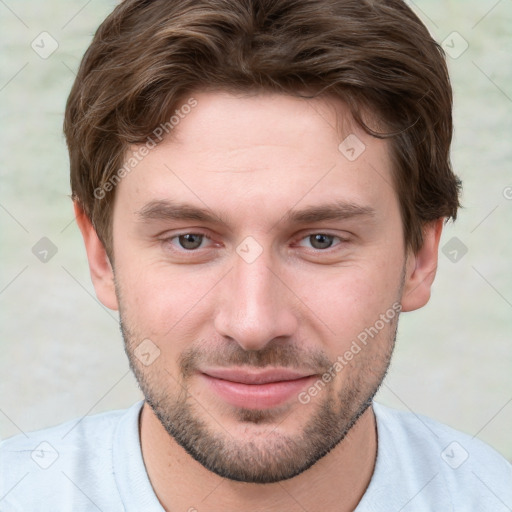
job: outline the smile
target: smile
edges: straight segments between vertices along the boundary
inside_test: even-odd
[[[286,369],[275,369],[251,372],[244,369],[217,368],[205,370],[200,373],[200,377],[212,391],[224,401],[234,406],[249,409],[264,409],[277,406],[293,398],[317,376],[302,373]]]

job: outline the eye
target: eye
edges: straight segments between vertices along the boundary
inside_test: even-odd
[[[176,245],[172,242],[176,239],[181,249],[182,248],[188,251],[192,251],[201,247],[202,243],[206,237],[205,235],[197,233],[185,233],[169,238],[168,240],[172,245]]]
[[[179,252],[194,252],[199,249],[204,248],[209,237],[201,233],[181,233],[166,239],[165,242],[171,245],[173,249]],[[311,248],[316,251],[325,251],[346,241],[342,237],[325,233],[312,233],[300,239],[298,245],[304,247],[308,247],[305,243],[309,244],[310,249]],[[334,242],[338,239],[338,243]]]
[[[345,240],[337,236],[323,233],[315,233],[307,236],[301,240],[301,242],[305,241],[309,241],[314,250],[323,250],[331,248],[335,239],[338,239],[341,243]],[[300,242],[299,245],[303,245]]]

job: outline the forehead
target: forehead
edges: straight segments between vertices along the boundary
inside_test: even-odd
[[[297,205],[306,206],[342,200],[355,205],[382,207],[396,201],[391,175],[391,167],[387,142],[367,135],[352,118],[347,107],[340,101],[332,98],[304,99],[281,94],[234,95],[224,92],[201,92],[184,99],[183,104],[196,104],[193,108],[180,110],[169,136],[144,156],[136,166],[118,185],[116,207],[128,209],[133,213],[142,209],[149,202],[169,199],[182,201],[243,217],[251,218]],[[134,147],[127,156],[138,150]]]
[[[264,146],[299,149],[297,144],[299,137],[302,156],[308,155],[315,159],[319,158],[319,138],[324,149],[329,145],[335,149],[341,141],[351,134],[366,138],[364,131],[353,119],[346,105],[340,100],[333,97],[306,99],[283,94],[265,92],[238,94],[218,91],[216,92],[198,92],[192,96],[197,104],[188,114],[184,115],[161,146],[168,144],[195,144],[200,153],[214,153],[220,151],[240,152]],[[182,99],[183,107],[189,99]]]

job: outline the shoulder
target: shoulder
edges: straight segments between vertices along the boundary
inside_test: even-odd
[[[1,511],[32,510],[41,510],[41,503],[52,504],[50,510],[60,510],[61,504],[73,504],[73,510],[86,510],[96,498],[104,503],[104,490],[110,488],[110,496],[108,500],[111,510],[116,510],[120,501],[116,494],[112,457],[113,439],[120,422],[124,417],[136,415],[141,406],[141,401],[127,410],[118,410],[76,419],[51,428],[14,436],[0,443],[0,497],[4,497],[1,503]]]
[[[378,487],[385,488],[388,483],[386,492],[389,493],[390,479],[406,491],[399,497],[402,506],[410,499],[411,510],[428,510],[432,504],[445,507],[444,510],[491,510],[495,511],[508,510],[512,507],[512,465],[491,447],[479,440],[425,416],[409,412],[402,412],[374,403],[374,410],[377,422],[379,447],[376,467],[374,476],[378,483],[373,485],[374,490]]]

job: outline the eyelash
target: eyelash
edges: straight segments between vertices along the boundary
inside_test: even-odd
[[[165,238],[161,241],[172,247],[172,250],[181,254],[197,255],[200,251],[201,247],[194,249],[177,248],[172,242],[172,240],[179,239],[179,237],[187,235],[197,235],[203,237],[201,244],[205,239],[212,240],[205,233],[189,231],[175,234],[173,236]],[[307,239],[315,235],[322,235],[339,240],[339,243],[325,249],[320,249],[310,248],[309,250],[313,251],[318,254],[329,254],[339,246],[349,241],[348,239],[331,233],[320,231],[313,231],[295,240],[294,243]]]

